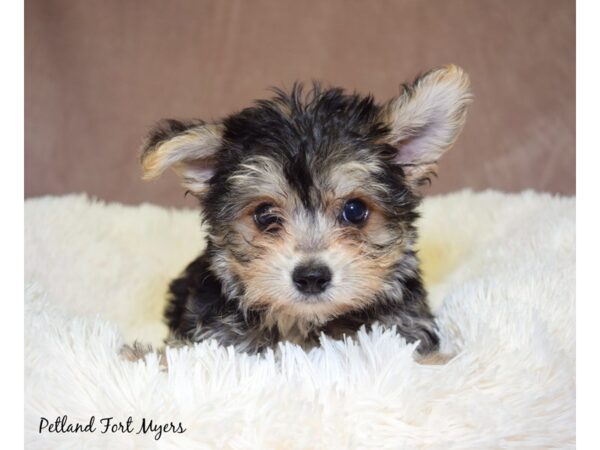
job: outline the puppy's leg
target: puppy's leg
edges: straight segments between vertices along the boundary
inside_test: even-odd
[[[422,365],[443,365],[449,362],[455,355],[443,353],[439,352],[440,343],[437,326],[432,316],[427,309],[419,316],[411,316],[401,315],[397,317],[395,322],[393,322],[400,334],[410,342],[419,341],[420,343],[416,351],[415,361]]]
[[[440,343],[437,327],[432,317],[426,317],[421,321],[408,321],[414,325],[418,325],[414,328],[403,328],[404,334],[410,340],[418,340],[420,341],[415,358],[416,362],[422,365],[445,365],[456,355],[452,354],[443,353],[439,351]]]

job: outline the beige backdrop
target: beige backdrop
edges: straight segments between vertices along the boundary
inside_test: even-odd
[[[452,151],[442,160],[440,175],[429,192],[439,193],[467,187],[517,191],[529,188],[565,194],[575,194],[575,2],[570,0],[308,1],[26,0],[25,196],[85,191],[104,199],[132,203],[147,201],[176,206],[195,204],[191,198],[185,199],[172,174],[154,183],[142,183],[137,161],[139,144],[151,123],[163,117],[216,119],[248,104],[253,99],[265,96],[267,86],[290,86],[294,80],[318,79],[385,99],[396,94],[400,83],[433,66],[451,62],[461,65],[470,73],[476,98],[463,134]]]

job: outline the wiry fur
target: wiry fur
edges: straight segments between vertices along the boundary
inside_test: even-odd
[[[362,326],[379,322],[394,327],[409,341],[419,341],[419,351],[426,354],[439,348],[434,319],[428,307],[414,247],[416,210],[421,198],[416,188],[430,175],[439,156],[452,145],[463,124],[468,97],[468,80],[460,68],[450,66],[422,75],[395,100],[380,106],[372,97],[349,94],[338,88],[323,89],[316,83],[307,94],[298,84],[288,93],[277,89],[272,100],[262,100],[214,125],[198,121],[164,121],[152,132],[141,158],[147,177],[156,177],[170,165],[182,176],[184,185],[200,200],[208,232],[206,252],[189,265],[184,274],[172,283],[166,317],[172,332],[172,341],[200,341],[211,338],[244,351],[259,352],[285,339],[307,347],[317,344],[320,332],[336,337],[354,333]],[[319,295],[305,296],[296,291],[290,275],[297,265],[315,259],[329,266],[333,274],[330,287]],[[361,226],[349,226],[341,221],[340,212],[346,200],[360,198],[369,207],[369,219]],[[267,201],[282,221],[268,230],[258,230],[252,215],[257,206]]]

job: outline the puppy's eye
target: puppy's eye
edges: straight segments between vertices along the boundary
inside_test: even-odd
[[[364,223],[368,216],[369,211],[367,206],[362,200],[358,199],[349,199],[345,204],[342,211],[342,221],[348,224],[356,225],[360,225]]]
[[[267,203],[263,203],[258,206],[255,210],[254,215],[254,220],[258,228],[262,230],[266,230],[282,223],[282,218],[275,213],[274,212],[274,205]]]

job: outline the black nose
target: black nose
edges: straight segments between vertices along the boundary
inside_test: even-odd
[[[305,294],[318,294],[326,290],[331,281],[332,275],[330,270],[327,266],[320,264],[302,264],[295,268],[292,274],[292,278],[295,285],[299,291]]]

